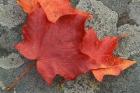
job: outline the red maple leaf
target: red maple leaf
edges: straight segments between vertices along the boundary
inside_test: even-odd
[[[51,23],[47,18],[44,12],[41,8],[37,8],[36,11],[35,11],[28,16],[28,20],[27,21],[23,28],[23,30],[24,40],[17,45],[16,47],[19,52],[27,58],[31,60],[37,60],[37,69],[38,71],[46,81],[50,84],[56,75],[60,75],[64,77],[65,79],[69,80],[73,79],[77,76],[82,73],[84,73],[92,69],[93,68],[93,64],[89,61],[89,57],[82,53],[81,53],[80,49],[80,45],[83,39],[84,34],[85,36],[84,24],[86,20],[87,16],[86,14],[80,15],[82,14],[64,16],[64,17],[59,19],[56,23]]]
[[[87,31],[85,31],[84,26],[85,22],[88,17],[88,14],[83,12],[78,11],[71,6],[69,0],[31,0],[29,3],[29,0],[19,0],[19,3],[28,14],[28,18],[27,21],[23,27],[23,34],[24,38],[23,41],[18,44],[17,44],[16,48],[22,55],[31,60],[36,60],[37,62],[36,66],[38,71],[43,78],[49,83],[47,84],[51,84],[56,75],[59,75],[63,77],[67,80],[71,80],[75,78],[82,73],[89,72],[87,71],[92,71],[96,78],[100,81],[102,80],[104,75],[119,75],[121,71],[125,69],[135,63],[135,62],[123,59],[120,58],[113,55],[113,52],[117,46],[118,38],[116,37],[107,37],[102,40],[98,39],[95,32],[91,30]]]
[[[93,68],[92,72],[97,80],[102,82],[104,75],[119,75],[120,73],[120,72],[134,64],[135,64],[135,61],[132,61],[124,59],[118,57],[113,55],[113,53],[116,48],[117,47],[119,38],[114,36],[112,37],[108,37],[110,36],[105,37],[103,40],[99,40],[97,37],[96,33],[94,31],[91,30],[87,31],[85,36],[83,40],[82,47],[81,49],[83,53],[88,55],[91,59],[96,61],[96,68]]]

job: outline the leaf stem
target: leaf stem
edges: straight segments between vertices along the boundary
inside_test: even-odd
[[[6,89],[4,90],[9,91],[14,90],[14,89],[25,76],[31,71],[35,64],[35,62],[31,63],[33,64],[29,64],[22,70],[24,71],[20,71],[22,72],[14,79],[16,80],[14,80],[4,88]]]

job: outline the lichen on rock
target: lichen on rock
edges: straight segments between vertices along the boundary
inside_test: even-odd
[[[124,13],[128,11],[128,7],[129,3],[133,0],[97,0],[103,2],[103,4],[112,10],[117,12],[119,16],[119,17]]]

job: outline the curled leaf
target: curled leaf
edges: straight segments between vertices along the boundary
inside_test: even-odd
[[[38,5],[39,4],[45,12],[45,13],[48,18],[48,20],[54,23],[62,16],[66,15],[75,14],[77,13],[77,10],[73,8],[70,2],[70,0],[50,0],[52,1],[48,0],[18,0],[18,3],[23,7],[24,11],[28,13],[32,13]]]

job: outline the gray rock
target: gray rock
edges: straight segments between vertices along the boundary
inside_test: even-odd
[[[128,4],[133,0],[97,0],[103,2],[104,6],[105,5],[114,11],[116,11],[119,15],[120,17],[121,15],[122,14],[128,10]]]
[[[64,93],[97,93],[95,92],[99,90],[98,84],[99,85],[94,79],[93,76],[89,76],[91,75],[89,74],[84,75],[86,74],[82,75],[75,80],[73,81],[69,81],[64,84]]]
[[[7,26],[8,28],[15,27],[15,26],[23,23],[24,21],[25,15],[19,6],[18,4],[17,6],[16,0],[5,0],[7,1],[0,0],[1,1],[0,4],[0,25],[3,26]]]
[[[86,25],[89,27],[91,27],[95,28],[96,31],[98,36],[100,37],[98,38],[102,38],[107,35],[116,35],[117,33],[117,27],[116,27],[118,19],[118,14],[114,11],[113,11],[107,7],[103,5],[104,4],[100,1],[92,0],[81,0],[77,6],[77,8],[90,12],[94,17],[94,18],[95,19],[88,21]]]
[[[45,82],[45,80],[44,82],[38,73],[37,73],[35,69],[33,69],[28,75],[21,80],[21,82],[17,85],[15,89],[16,93],[22,93],[20,92],[25,93],[62,93],[60,88],[59,87],[58,83],[53,82],[55,83],[51,86],[48,86]],[[17,75],[19,75],[20,72],[22,72],[20,71],[24,69],[27,64],[25,64],[25,65],[21,67],[16,69],[6,70],[0,68],[0,82],[2,83],[1,86],[2,87],[6,87],[4,86],[8,84],[13,80],[14,80]],[[8,92],[4,91],[1,89],[0,88],[0,93],[14,93],[14,91]]]
[[[132,0],[132,2],[140,2],[140,0]]]
[[[18,41],[20,40],[21,36],[20,37],[21,29],[20,31],[21,27],[19,26],[15,27],[11,29],[6,28],[2,30],[4,31],[1,30],[0,41],[0,47],[3,48],[8,49],[6,50],[11,51],[15,50],[15,46]]]
[[[128,37],[122,39],[119,45],[118,51],[118,55],[120,55],[120,56],[128,58],[128,57],[136,55],[140,53],[140,47],[139,49],[140,45],[140,36],[139,38],[140,34],[140,27],[138,26],[126,24],[127,25],[124,25],[118,28],[118,34],[122,35],[123,34],[128,34]]]
[[[20,54],[13,53],[9,55],[10,56],[4,57],[4,56],[0,58],[0,67],[7,70],[10,69],[17,68],[22,65],[24,64],[24,63],[20,56],[18,55]]]
[[[133,2],[135,3],[131,3],[129,6],[130,11],[129,16],[131,19],[135,20],[135,21],[139,26],[140,24],[140,2]]]

